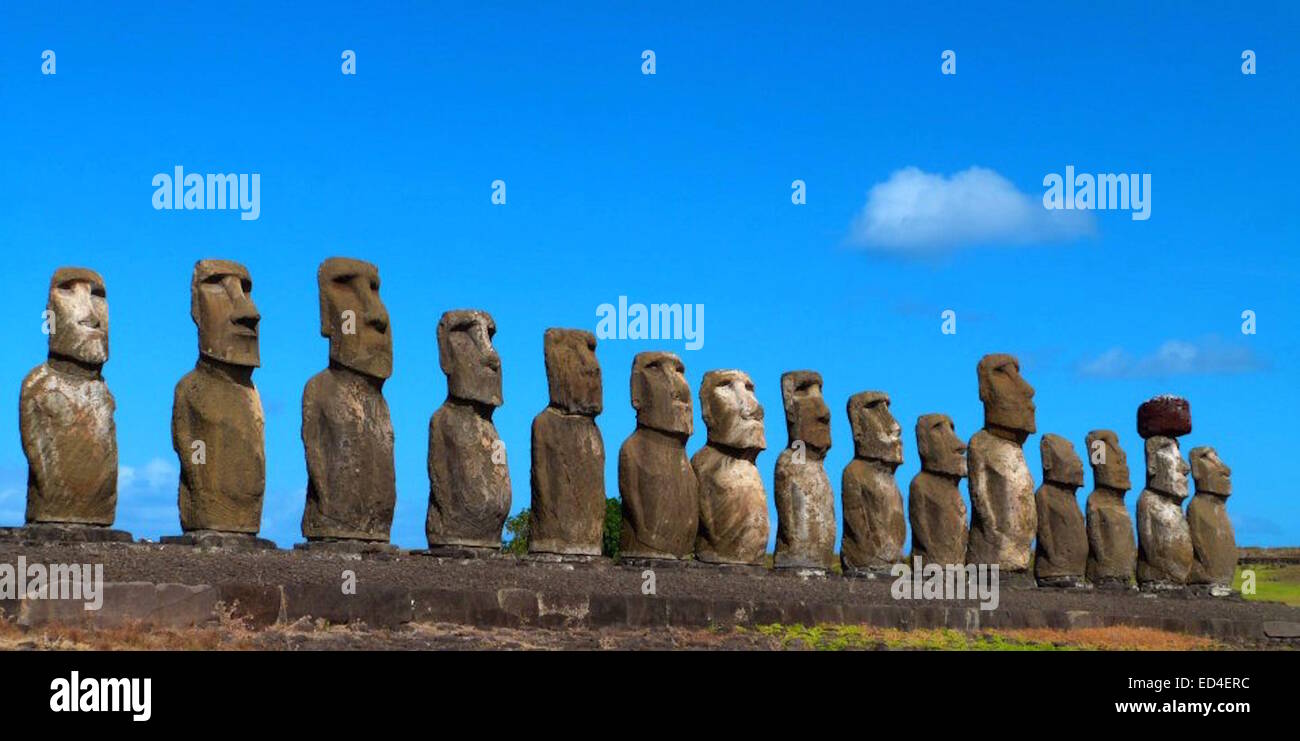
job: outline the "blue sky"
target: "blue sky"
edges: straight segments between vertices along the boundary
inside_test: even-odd
[[[541,335],[548,326],[596,328],[596,306],[619,300],[705,305],[704,347],[686,352],[682,341],[603,341],[596,351],[604,369],[608,494],[616,494],[616,450],[634,426],[627,378],[634,353],[658,348],[680,352],[693,390],[709,368],[748,370],[767,409],[769,449],[757,461],[768,481],[785,436],[778,375],[801,367],[821,371],[834,418],[828,469],[835,488],[853,450],[843,404],[857,390],[887,390],[906,434],[900,488],[918,471],[913,425],[920,413],[947,412],[966,439],[982,424],[974,366],[984,352],[1013,352],[1037,392],[1038,428],[1081,444],[1089,428],[1117,429],[1141,489],[1143,464],[1134,411],[1145,398],[1170,391],[1190,398],[1195,427],[1182,446],[1214,445],[1233,470],[1232,514],[1240,544],[1300,543],[1292,467],[1297,365],[1297,113],[1297,8],[1281,2],[1241,5],[1090,3],[1084,7],[857,4],[575,3],[544,9],[523,3],[324,5],[309,14],[234,2],[212,11],[168,2],[110,11],[98,3],[0,7],[0,249],[8,259],[0,381],[16,401],[21,378],[46,355],[39,319],[52,270],[82,264],[105,275],[112,325],[107,379],[115,395],[122,474],[117,525],[150,539],[179,530],[169,425],[172,388],[197,358],[187,290],[194,261],[215,256],[247,264],[262,317],[262,366],[254,376],[266,409],[267,486],[263,533],[283,545],[298,541],[306,475],[299,433],[301,388],[327,361],[327,342],[319,337],[315,269],[325,256],[355,256],[378,264],[395,337],[395,373],[385,388],[395,426],[398,503],[392,538],[403,547],[425,544],[427,420],[446,395],[436,358],[435,323],[447,308],[484,308],[496,318],[506,401],[494,418],[508,449],[516,510],[528,505],[528,424],[547,402]],[[1151,218],[1135,222],[1126,211],[1091,212],[1064,229],[1037,228],[1044,177],[1073,165],[1079,172],[1151,174]],[[261,218],[243,222],[235,211],[154,211],[152,177],[179,165],[198,173],[261,173]],[[860,226],[874,187],[879,209],[907,167],[927,176],[917,192],[934,240],[901,246]],[[0,426],[0,524],[20,524],[26,487],[15,405],[10,423]],[[356,50],[357,75],[340,74],[342,50]],[[957,52],[957,75],[940,75],[941,52]],[[957,312],[957,334],[941,334],[941,311]],[[1242,310],[1256,311],[1258,334],[1242,335]],[[490,203],[494,179],[507,182],[507,205]],[[792,180],[807,182],[807,204],[791,204]],[[41,75],[41,52],[56,51],[56,75]],[[643,49],[656,52],[656,75],[641,75]],[[1257,75],[1240,73],[1244,49],[1256,52]],[[1025,446],[1037,480],[1039,435]],[[692,454],[704,441],[698,408]]]

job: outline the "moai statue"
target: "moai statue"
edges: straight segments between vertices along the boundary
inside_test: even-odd
[[[529,537],[529,552],[582,556],[600,556],[602,551],[606,506],[604,477],[605,449],[595,418],[603,410],[603,391],[601,370],[595,355],[596,337],[586,330],[550,328],[544,333],[544,356],[551,403],[533,420],[531,438],[531,513]]]
[[[1026,572],[1030,564],[1031,546],[1037,527],[1033,479],[1022,450],[1026,438],[1035,431],[1034,389],[1020,375],[1018,362],[1012,355],[992,354],[982,357],[977,366],[979,395],[984,407],[984,427],[971,438],[968,451],[969,489],[972,511],[967,560],[971,564],[998,564],[1004,575]]]
[[[1136,573],[1139,587],[1149,591],[1180,589],[1185,586],[1193,561],[1193,549],[1189,527],[1181,506],[1188,493],[1188,475],[1190,467],[1180,454],[1177,437],[1191,432],[1190,409],[1185,399],[1166,395],[1153,398],[1140,406],[1138,413],[1138,433],[1145,439],[1146,485],[1140,496],[1137,507],[1138,557]]]
[[[778,520],[778,529],[774,561],[775,568],[829,570],[833,565],[836,528],[833,491],[824,466],[825,455],[831,447],[830,412],[822,394],[822,376],[814,371],[791,371],[782,375],[781,384],[789,441],[775,463],[774,490]]]
[[[450,546],[499,549],[501,543],[502,527],[508,515],[512,497],[504,444],[491,420],[494,410],[503,403],[500,357],[491,343],[497,327],[489,313],[476,310],[456,310],[443,313],[437,328],[440,366],[447,377],[448,395],[442,406],[432,415],[429,426],[428,467],[430,495],[425,529],[430,547]]]
[[[1233,529],[1226,511],[1226,499],[1231,493],[1231,469],[1220,460],[1214,448],[1202,446],[1191,449],[1189,456],[1195,491],[1186,512],[1194,556],[1188,583],[1204,587],[1212,596],[1225,596],[1230,594],[1237,561],[1237,550]]]
[[[1037,542],[1034,564],[1034,575],[1039,586],[1062,588],[1083,588],[1088,556],[1088,541],[1084,515],[1078,504],[1076,492],[1084,484],[1083,465],[1069,440],[1054,434],[1045,434],[1041,440],[1040,449],[1044,480],[1035,495],[1037,518]]]
[[[842,472],[843,536],[841,546],[841,563],[844,574],[888,572],[892,565],[901,561],[906,533],[906,521],[901,493],[895,480],[895,471],[903,460],[901,428],[890,410],[890,398],[885,392],[867,391],[851,396],[846,406],[854,443],[854,457]]]
[[[396,497],[393,449],[393,430],[382,387],[392,371],[392,340],[388,314],[379,296],[378,268],[367,262],[346,258],[329,258],[322,263],[318,271],[321,335],[329,338],[329,367],[309,380],[304,390],[302,408],[302,433],[308,472],[307,499],[301,529],[308,541],[355,541],[388,543]]]
[[[699,483],[699,528],[695,546],[696,560],[712,563],[761,565],[766,554],[769,532],[768,506],[764,484],[754,460],[766,446],[763,408],[756,399],[752,378],[740,370],[714,370],[705,374],[699,392],[702,415],[707,428],[707,444],[692,456],[691,464]]]
[[[46,534],[53,539],[130,541],[130,534],[109,528],[115,520],[118,466],[114,418],[115,403],[101,372],[108,358],[108,312],[104,282],[98,273],[88,269],[66,267],[56,270],[50,282],[43,328],[48,334],[48,359],[30,372],[22,382],[20,396],[20,431],[22,446],[29,465],[26,517],[29,535]]]
[[[693,411],[683,363],[676,355],[666,352],[642,352],[633,359],[631,378],[631,400],[636,411],[637,427],[620,448],[618,471],[623,516],[619,555],[624,559],[680,560],[691,557],[697,535],[700,505],[697,479],[685,452],[685,445],[693,429]]]
[[[198,329],[199,355],[196,367],[182,378],[175,387],[172,418],[172,443],[180,462],[179,503],[181,527],[186,534],[257,534],[260,525],[265,485],[264,420],[260,398],[251,378],[254,369],[260,365],[258,330],[260,315],[251,297],[252,283],[248,270],[239,263],[223,260],[201,260],[195,264],[191,284],[191,316]]]
[[[1124,501],[1125,494],[1131,487],[1130,474],[1125,453],[1120,446],[1117,434],[1110,430],[1093,430],[1086,435],[1085,443],[1093,475],[1094,488],[1087,499],[1086,522],[1088,545],[1086,576],[1089,582],[1098,589],[1129,589],[1132,583],[1137,555],[1133,524]]]
[[[912,558],[920,558],[924,563],[964,565],[968,542],[967,511],[959,489],[960,480],[967,475],[967,445],[956,435],[953,421],[945,414],[926,414],[918,418],[915,429],[918,453],[921,459],[921,469],[910,483],[908,508],[912,534]]]

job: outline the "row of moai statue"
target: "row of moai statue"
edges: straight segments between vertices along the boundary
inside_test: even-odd
[[[1230,471],[1207,446],[1190,451],[1196,493],[1184,517],[1188,467],[1176,440],[1192,428],[1187,401],[1159,396],[1139,407],[1137,429],[1146,442],[1146,485],[1137,504],[1137,541],[1123,498],[1131,487],[1126,458],[1114,431],[1094,430],[1085,439],[1095,482],[1084,517],[1075,495],[1083,480],[1083,464],[1067,439],[1049,433],[1040,440],[1044,483],[1037,489],[1021,448],[1035,428],[1034,392],[1011,355],[995,354],[980,359],[976,374],[986,422],[966,446],[945,414],[923,414],[914,428],[922,468],[910,484],[907,512],[894,475],[904,456],[900,430],[885,392],[863,391],[847,401],[855,457],[843,470],[841,566],[846,575],[876,575],[901,561],[910,519],[913,557],[942,564],[995,564],[1013,574],[1031,574],[1044,587],[1128,587],[1133,577],[1152,590],[1200,583],[1223,589],[1232,582],[1237,550],[1225,508]],[[763,409],[746,372],[718,369],[705,374],[698,393],[708,440],[689,460],[685,449],[693,427],[693,402],[681,359],[668,352],[642,352],[633,361],[630,386],[637,427],[618,452],[618,483],[623,509],[621,557],[632,560],[684,560],[752,566],[764,564],[770,531],[766,490],[754,460],[766,447]],[[318,270],[321,334],[329,339],[329,366],[307,382],[302,399],[302,435],[309,478],[301,532],[310,543],[388,543],[396,496],[392,425],[381,387],[392,372],[392,338],[374,264],[331,257]],[[265,485],[264,418],[251,373],[259,366],[258,323],[249,272],[241,264],[205,259],[194,266],[190,308],[199,336],[199,362],[175,387],[172,430],[179,466],[180,542],[257,540]],[[93,270],[61,267],[51,279],[48,307],[49,356],[23,381],[20,406],[21,437],[29,465],[27,527],[80,528],[78,539],[129,540],[129,535],[111,530],[116,508],[117,457],[112,398],[100,371],[108,357],[108,318],[104,282]],[[437,325],[437,344],[449,394],[429,422],[427,537],[431,548],[499,549],[512,498],[504,447],[491,419],[502,400],[501,362],[492,344],[496,323],[483,310],[446,311]],[[601,554],[605,508],[605,447],[595,419],[602,411],[602,377],[590,331],[548,328],[543,339],[550,403],[532,422],[530,551],[562,557],[589,557]],[[826,571],[834,561],[837,519],[824,459],[831,446],[830,416],[818,372],[793,370],[780,378],[789,442],[776,461],[774,480],[777,526],[774,567]],[[969,478],[970,520],[958,487]]]

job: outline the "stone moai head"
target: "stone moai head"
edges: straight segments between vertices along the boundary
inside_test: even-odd
[[[831,448],[830,411],[823,397],[821,375],[814,371],[791,371],[781,375],[781,385],[789,439],[791,445],[800,440],[813,451],[823,454]]]
[[[1093,430],[1088,433],[1085,440],[1087,452],[1093,473],[1094,486],[1125,492],[1132,488],[1125,451],[1120,447],[1117,434],[1110,430]]]
[[[919,416],[915,428],[918,451],[924,471],[952,477],[964,477],[968,475],[967,460],[967,445],[957,436],[953,422],[947,415],[935,413]]]
[[[1162,436],[1148,437],[1145,444],[1146,470],[1147,478],[1146,488],[1181,500],[1188,495],[1188,483],[1187,476],[1191,468],[1185,459],[1181,456],[1176,438]]]
[[[46,308],[50,313],[48,355],[100,367],[108,360],[108,311],[105,286],[102,278],[97,272],[84,268],[64,267],[56,270],[51,279]]]
[[[693,431],[693,410],[689,387],[684,376],[684,364],[674,353],[653,351],[640,353],[634,356],[630,383],[632,404],[637,413],[637,425],[688,438]]]
[[[374,378],[387,379],[392,373],[392,341],[388,314],[379,295],[379,277],[377,267],[370,263],[348,258],[329,258],[320,265],[318,276],[322,336],[330,338],[330,361]]]
[[[890,411],[890,398],[886,392],[866,391],[854,395],[848,400],[847,411],[855,448],[855,457],[900,465],[904,459],[900,425]]]
[[[1076,488],[1082,486],[1084,482],[1083,464],[1070,442],[1063,437],[1050,433],[1043,436],[1040,445],[1040,455],[1042,463],[1044,481],[1067,487]]]
[[[199,349],[201,355],[223,362],[241,366],[256,367],[260,365],[258,330],[260,315],[251,297],[252,283],[248,270],[242,264],[225,260],[200,260],[195,264],[191,285],[191,315],[198,329]]]
[[[440,366],[448,380],[448,395],[453,398],[477,402],[494,407],[501,406],[503,402],[501,364],[500,358],[491,341],[496,331],[495,322],[487,312],[476,310],[453,310],[443,313],[437,328]]]
[[[1015,357],[1007,354],[991,354],[983,357],[977,365],[979,396],[984,406],[985,426],[1005,431],[1022,440],[1036,431],[1035,420],[1034,389],[1020,374],[1019,364]]]
[[[1226,497],[1231,494],[1230,468],[1221,461],[1215,448],[1207,446],[1192,448],[1189,454],[1191,470],[1196,486],[1196,493],[1208,493]]]
[[[764,424],[764,409],[756,398],[754,385],[749,375],[741,370],[713,370],[704,375],[699,391],[702,415],[707,429],[708,441],[719,445],[745,450],[762,450],[766,448]]]
[[[595,355],[596,337],[586,330],[551,328],[544,332],[544,357],[549,389],[550,405],[567,414],[577,414],[595,417],[603,411],[603,387],[601,370]]]

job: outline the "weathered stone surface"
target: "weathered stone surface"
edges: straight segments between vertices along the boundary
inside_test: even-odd
[[[1131,584],[1136,564],[1137,550],[1132,522],[1124,501],[1125,494],[1131,488],[1130,475],[1125,453],[1120,446],[1116,433],[1110,430],[1093,430],[1086,435],[1085,443],[1093,473],[1094,487],[1087,500],[1086,521],[1088,552],[1086,575],[1089,581],[1099,586],[1115,586],[1127,588]]]
[[[33,523],[22,527],[10,528],[0,528],[0,542],[13,542],[37,544],[66,543],[131,543],[133,539],[129,532],[100,525],[92,525],[72,523]]]
[[[605,447],[594,418],[603,410],[603,391],[601,371],[595,355],[596,337],[585,330],[550,328],[544,333],[544,354],[551,403],[533,419],[531,439],[531,491],[529,553],[597,556],[602,552],[605,510]]]
[[[200,260],[195,266],[191,283],[191,316],[198,329],[200,355],[195,369],[183,377],[175,388],[172,419],[172,442],[180,463],[179,508],[182,529],[255,534],[259,531],[265,485],[264,420],[260,398],[252,380],[252,370],[259,365],[258,328],[260,316],[250,296],[252,280],[245,266],[225,260]]]
[[[1226,501],[1231,492],[1231,469],[1220,460],[1214,448],[1204,446],[1191,449],[1189,454],[1191,469],[1196,489],[1186,513],[1194,556],[1188,583],[1230,586],[1233,579],[1238,556],[1233,528],[1226,511]]]
[[[774,488],[778,525],[774,562],[775,568],[828,569],[833,565],[836,528],[833,492],[825,468],[825,455],[831,446],[830,411],[822,395],[822,377],[814,371],[791,371],[782,375],[781,383],[789,440],[787,447],[780,454],[775,467]]]
[[[1040,448],[1043,471],[1043,482],[1035,495],[1037,518],[1037,534],[1034,574],[1040,585],[1073,584],[1082,580],[1087,569],[1088,543],[1084,515],[1079,506],[1076,494],[1084,479],[1082,463],[1069,441],[1055,434],[1047,434],[1041,439]]]
[[[906,534],[906,521],[902,496],[895,480],[895,471],[903,460],[901,427],[890,411],[890,397],[884,392],[868,391],[853,395],[846,405],[854,442],[855,457],[843,470],[841,493],[844,527],[841,548],[841,562],[844,573],[862,570],[886,570],[901,560]]]
[[[912,557],[941,564],[964,564],[968,544],[967,511],[959,489],[960,480],[967,474],[967,447],[956,434],[952,420],[944,414],[926,414],[918,418],[915,429],[922,470],[912,479],[909,490],[909,515],[912,532]]]
[[[1193,430],[1189,403],[1185,398],[1167,394],[1154,397],[1139,406],[1137,414],[1138,434],[1144,439],[1156,436],[1175,438],[1188,434]]]
[[[1020,376],[1018,360],[1004,353],[983,356],[977,366],[980,398],[984,405],[985,427],[972,437],[968,450],[969,488],[972,512],[966,562],[976,564],[998,564],[1003,572],[1026,571],[1030,565],[1031,547],[1037,526],[1033,479],[1021,448],[1028,435],[1036,431],[1035,422],[1034,389]]]
[[[1187,495],[1187,477],[1190,467],[1180,454],[1177,441],[1171,437],[1154,436],[1146,439],[1145,448],[1147,479],[1137,507],[1138,550],[1137,581],[1144,590],[1183,586],[1187,582],[1193,559],[1193,549],[1189,527],[1180,505]]]
[[[685,452],[685,444],[693,429],[693,409],[682,362],[675,354],[664,352],[642,352],[633,359],[631,378],[631,400],[637,414],[637,427],[620,448],[618,472],[623,515],[619,554],[625,558],[680,559],[691,557],[698,531],[699,511],[698,481]]]
[[[277,547],[273,541],[257,537],[253,534],[210,530],[193,530],[178,536],[162,536],[158,542],[163,545],[178,545],[206,549],[223,549],[239,551],[260,550],[273,550]]]
[[[377,268],[369,263],[345,258],[331,258],[323,262],[318,272],[322,336],[330,338],[330,367],[313,377],[304,389],[302,433],[308,472],[307,500],[302,522],[303,535],[309,540],[346,539],[386,542],[389,538],[396,496],[393,451],[393,428],[382,388],[392,369],[392,343],[388,314],[378,294],[379,280]]]
[[[108,357],[108,312],[104,282],[96,272],[82,268],[59,268],[52,277],[48,294],[46,326],[49,335],[48,358],[23,379],[20,395],[20,435],[29,468],[26,516],[27,523],[69,523],[104,526],[113,524],[117,497],[117,448],[114,420],[115,402],[100,372]]]
[[[699,528],[695,546],[696,560],[722,564],[762,564],[766,552],[769,534],[768,506],[764,484],[754,461],[765,447],[764,412],[755,395],[753,382],[747,374],[738,370],[716,370],[705,373],[699,392],[702,413],[707,429],[707,444],[692,457],[691,463],[699,484]]]

